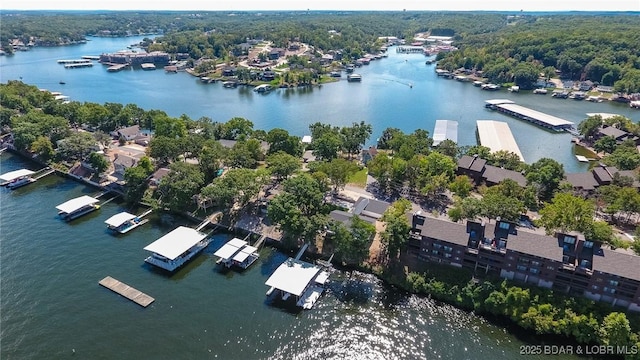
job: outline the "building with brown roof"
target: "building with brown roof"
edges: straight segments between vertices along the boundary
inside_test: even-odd
[[[522,187],[526,186],[527,182],[525,176],[521,173],[516,171],[505,169],[491,165],[488,165],[486,160],[476,155],[471,156],[465,155],[458,160],[458,165],[456,173],[459,175],[465,175],[471,178],[478,185],[484,182],[489,186],[495,185],[506,179],[510,179],[515,181]]]
[[[632,181],[632,186],[637,189],[640,188],[640,183],[638,180],[638,174],[633,170],[626,170],[622,171],[617,169],[616,167],[601,164],[598,166],[594,167],[591,171],[584,173],[565,174],[565,181],[571,185],[574,191],[589,194],[591,193],[600,186],[609,185],[616,182],[616,180],[622,177],[629,177]]]
[[[428,217],[418,212],[411,215],[411,228],[408,246],[410,252],[416,253],[420,260],[468,268],[479,274],[493,274],[505,278],[556,290],[573,295],[583,296],[634,311],[640,311],[640,257],[603,248],[600,244],[586,239],[580,234],[567,234],[559,233],[554,236],[548,236],[520,229],[510,222],[497,220],[495,225],[469,221],[465,225]]]

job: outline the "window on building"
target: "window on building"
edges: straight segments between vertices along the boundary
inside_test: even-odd
[[[553,266],[547,266],[547,269],[550,270],[555,270],[555,267]]]
[[[436,250],[432,250],[432,254],[437,255],[440,253]]]
[[[592,288],[594,290],[598,290],[599,287],[597,285],[593,285]]]
[[[538,274],[540,272],[539,269],[535,268],[530,268],[529,271],[534,274]]]
[[[530,263],[534,266],[539,266],[542,264],[538,261],[533,261]]]
[[[443,251],[450,252],[453,250],[452,247],[448,246],[444,246],[443,248],[445,250]]]
[[[517,270],[522,271],[526,271],[527,269],[527,267],[522,265],[518,265],[517,268]]]
[[[435,243],[431,246],[435,249],[439,249],[442,248],[442,245],[437,243]]]
[[[619,284],[618,281],[612,280],[610,280],[609,283],[611,286],[617,286]]]
[[[450,258],[453,256],[449,253],[445,253],[444,256],[446,258]]]
[[[566,235],[564,237],[564,243],[567,244],[575,244],[576,238],[577,237]]]
[[[583,248],[593,248],[594,243],[591,241],[585,241],[583,246],[585,247]]]
[[[499,222],[499,228],[504,230],[508,230],[510,228],[510,224],[505,222]]]

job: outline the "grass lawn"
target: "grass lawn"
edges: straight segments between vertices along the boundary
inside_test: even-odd
[[[363,169],[355,173],[348,179],[347,184],[357,186],[363,188],[367,187],[366,186],[367,176],[367,170],[368,169],[364,168]]]

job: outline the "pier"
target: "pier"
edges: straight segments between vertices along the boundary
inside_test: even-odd
[[[106,64],[108,65],[112,65],[107,68],[108,73],[109,72],[116,72],[124,69],[130,66],[128,65],[130,64]]]
[[[408,53],[421,54],[425,54],[425,48],[421,46],[399,46],[395,49],[397,53]]]
[[[57,63],[62,64],[81,64],[92,63],[90,59],[85,59],[83,56],[83,59],[78,59],[62,60],[58,60]]]
[[[79,68],[88,67],[92,67],[94,63],[90,62],[85,62],[87,63],[74,63],[66,64],[63,66],[67,69]]]
[[[100,285],[128,299],[145,308],[156,300],[154,298],[136,289],[109,276],[108,276],[99,281]]]
[[[519,119],[524,120],[551,130],[558,131],[568,131],[574,128],[574,123],[563,119],[515,104],[513,101],[504,99],[494,99],[485,101],[485,107],[501,112]]]
[[[457,143],[458,131],[458,122],[450,120],[436,120],[433,136],[433,146],[437,146],[439,144],[443,141],[447,139]]]
[[[515,153],[524,163],[524,159],[507,123],[490,120],[477,120],[477,126],[478,136],[480,141],[480,145],[488,147],[492,153],[503,150]]]

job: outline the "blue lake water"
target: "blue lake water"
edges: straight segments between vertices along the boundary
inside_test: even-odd
[[[75,101],[133,103],[145,109],[161,109],[173,117],[185,114],[194,119],[204,116],[223,122],[237,116],[251,120],[257,129],[283,128],[300,137],[309,133],[308,125],[317,121],[340,126],[362,121],[372,124],[373,134],[367,145],[372,145],[386,127],[395,127],[409,133],[420,127],[432,133],[437,118],[459,121],[458,144],[463,145],[476,145],[476,120],[500,120],[508,123],[526,161],[530,163],[544,157],[551,157],[564,164],[566,172],[585,171],[589,166],[575,160],[570,134],[550,132],[536,126],[484,108],[484,101],[493,98],[506,98],[524,106],[578,123],[590,112],[604,112],[624,115],[635,121],[640,120],[640,111],[629,108],[626,104],[606,103],[553,99],[550,95],[514,94],[506,91],[490,92],[480,90],[471,84],[437,78],[433,65],[425,65],[425,56],[412,54],[398,54],[390,47],[388,58],[374,61],[356,70],[364,77],[362,83],[349,83],[344,76],[340,81],[311,89],[278,89],[267,94],[258,94],[245,87],[226,89],[220,83],[206,84],[185,73],[172,74],[160,69],[154,71],[128,70],[112,73],[106,72],[106,67],[97,63],[91,68],[66,69],[55,61],[61,59],[77,59],[84,55],[93,55],[125,49],[128,45],[141,41],[141,37],[125,38],[95,38],[83,45],[48,48],[37,48],[8,57],[0,57],[0,82],[16,79],[53,91],[61,91]]]

